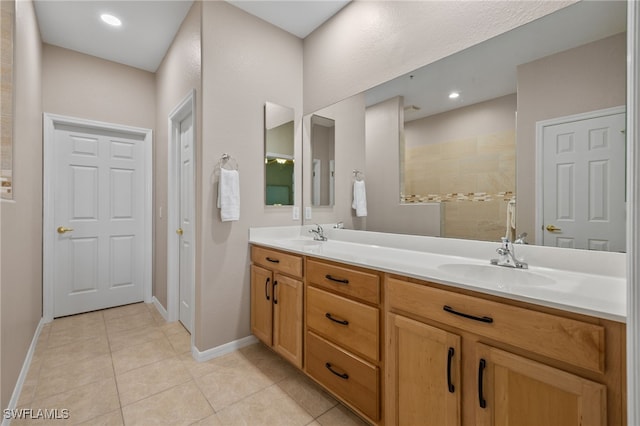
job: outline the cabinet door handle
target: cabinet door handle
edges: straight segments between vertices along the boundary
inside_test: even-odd
[[[482,409],[486,408],[486,401],[483,394],[483,383],[484,371],[486,367],[486,362],[484,359],[480,359],[478,370],[478,391],[479,405]]]
[[[349,376],[347,373],[340,373],[334,370],[329,362],[328,361],[325,365],[325,366],[330,372],[339,377],[345,380],[348,380]]]
[[[278,259],[274,259],[270,257],[266,257],[266,260],[272,263],[276,263],[276,264],[280,262]]]
[[[276,299],[277,294],[276,292],[276,288],[278,284],[278,281],[276,280],[274,280],[273,289],[273,302],[274,304],[278,304],[277,297]]]
[[[270,277],[268,277],[265,282],[265,294],[266,300],[270,300],[269,291],[269,287]]]
[[[490,317],[485,316],[481,317],[475,316],[468,314],[456,311],[451,307],[447,305],[443,306],[444,311],[466,318],[486,323],[492,323],[493,319]]]
[[[448,351],[447,368],[447,378],[448,390],[450,393],[454,393],[455,389],[455,388],[452,382],[451,375],[452,360],[454,355],[454,349],[453,347],[449,347]]]
[[[349,280],[348,279],[336,278],[329,274],[326,274],[325,277],[326,279],[343,284],[349,284]]]
[[[333,318],[331,314],[326,312],[325,317],[332,321],[345,326],[349,324],[349,321],[347,320],[340,320]]]

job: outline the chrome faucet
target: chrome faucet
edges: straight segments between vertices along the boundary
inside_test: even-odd
[[[312,229],[308,232],[314,234],[313,239],[316,241],[327,241],[327,237],[325,236],[324,235],[324,231],[322,227],[320,225],[316,224],[317,229]]]
[[[522,269],[528,269],[528,264],[518,259],[515,254],[514,247],[511,243],[508,238],[502,237],[501,240],[501,246],[495,251],[499,254],[499,258],[495,259],[491,259],[491,264],[501,266]],[[522,239],[525,237],[523,235]]]
[[[525,231],[517,236],[515,241],[512,243],[517,244],[528,244],[525,239],[528,235]]]

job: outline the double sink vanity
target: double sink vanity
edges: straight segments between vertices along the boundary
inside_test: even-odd
[[[448,239],[337,229],[324,225],[326,241],[313,240],[310,226],[251,228],[251,332],[372,425],[408,425],[623,425],[625,417],[625,349],[626,287],[624,254],[574,251],[568,256],[561,250],[531,246],[516,246],[516,256],[526,259],[529,269],[508,268],[490,264],[500,243]]]

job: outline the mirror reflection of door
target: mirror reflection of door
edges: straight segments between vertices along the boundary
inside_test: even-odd
[[[294,113],[293,109],[272,103],[268,101],[265,105],[265,205],[294,205]]]
[[[311,156],[313,160],[312,181],[312,194],[311,198],[313,206],[333,206],[334,202],[335,146],[335,120],[313,114],[311,118]]]
[[[624,107],[611,109],[546,121],[539,124],[542,147],[543,169],[540,183],[543,189],[542,210],[542,244],[548,246],[606,251],[625,251],[626,202],[625,197],[625,156],[626,148]]]

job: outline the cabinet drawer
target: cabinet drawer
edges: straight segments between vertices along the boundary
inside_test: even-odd
[[[260,265],[274,271],[297,277],[302,277],[303,269],[302,265],[303,260],[302,257],[273,250],[257,246],[252,246],[251,251],[251,259],[253,263]]]
[[[359,269],[307,259],[307,274],[308,282],[316,286],[330,289],[339,293],[366,301],[374,304],[378,304],[380,300],[379,281],[379,275]]]
[[[375,361],[379,360],[379,310],[370,306],[318,289],[313,287],[307,287],[307,303],[306,316],[307,326],[342,346]]]
[[[388,302],[391,310],[398,310],[430,319],[539,354],[599,373],[605,373],[605,334],[603,326],[589,323],[470,296],[391,278],[387,282]],[[461,316],[460,313],[471,317]]]
[[[373,420],[379,420],[379,375],[378,368],[348,353],[311,332],[307,332],[306,367],[308,374]]]

